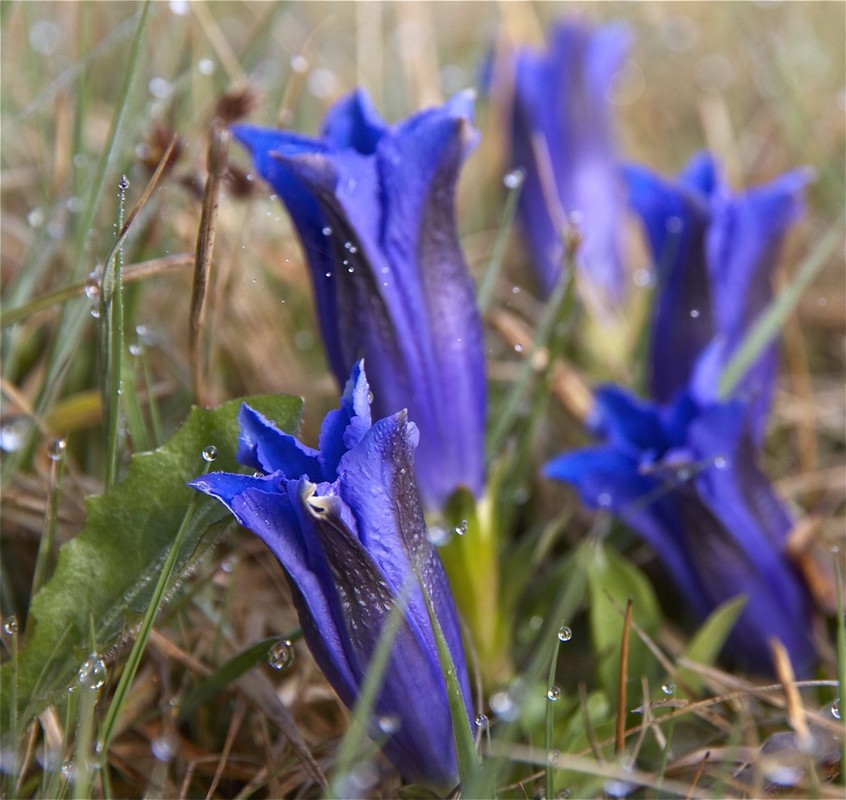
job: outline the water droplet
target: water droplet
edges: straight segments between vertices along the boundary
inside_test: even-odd
[[[377,723],[379,730],[386,735],[391,735],[396,733],[401,728],[401,721],[399,716],[390,714],[381,716],[378,718]]]
[[[78,681],[81,686],[92,690],[96,690],[102,687],[106,681],[107,671],[104,661],[96,653],[92,653],[80,667],[78,673]]]
[[[665,228],[668,233],[675,234],[680,233],[684,226],[683,220],[677,216],[670,216],[665,219]]]
[[[37,52],[42,55],[49,55],[56,51],[63,38],[63,31],[59,24],[53,20],[45,19],[41,19],[34,22],[31,26],[29,30],[28,38],[30,46]]]
[[[557,686],[550,686],[547,691],[547,699],[553,702],[559,700],[561,696],[561,689]]]
[[[474,721],[476,726],[483,729],[487,727],[489,723],[489,720],[486,714],[480,713],[475,716]]]
[[[333,229],[329,226],[324,226],[322,229],[322,234],[326,237],[328,237],[332,235],[333,231]]]
[[[17,633],[19,629],[19,623],[16,615],[12,614],[4,620],[2,625],[4,633],[8,635],[13,635]]]
[[[436,547],[440,547],[446,544],[450,540],[451,536],[450,531],[445,527],[438,525],[430,525],[427,529],[427,535],[431,543]]]
[[[558,760],[560,756],[560,751],[556,749],[550,750],[547,754],[547,763],[552,766],[557,766]]]
[[[521,186],[525,178],[525,170],[518,168],[509,172],[504,176],[503,181],[505,187],[512,190]]]
[[[558,639],[562,642],[569,642],[572,638],[572,631],[569,627],[565,625],[560,627],[558,631]]]
[[[274,643],[268,651],[267,658],[268,663],[274,670],[282,670],[291,667],[294,661],[294,650],[291,641],[283,638]]]
[[[467,532],[468,523],[466,519],[465,520],[461,520],[459,524],[454,528],[455,535],[462,536]]]
[[[87,298],[93,300],[98,299],[100,295],[100,284],[96,278],[89,277],[84,284],[84,292]]]
[[[300,54],[292,56],[289,63],[293,71],[299,73],[305,73],[308,68],[308,61],[304,55]]]
[[[642,268],[634,271],[632,278],[633,281],[636,286],[644,288],[652,286],[654,282],[654,274],[651,270]]]
[[[831,707],[831,714],[835,719],[840,720],[841,718],[840,702],[838,697],[832,704]]]
[[[214,445],[207,445],[202,451],[202,457],[206,462],[210,463],[216,460],[218,456],[218,448]]]
[[[85,204],[82,198],[75,196],[71,196],[66,202],[66,209],[72,214],[79,214],[84,210]]]
[[[713,461],[714,467],[721,470],[726,469],[729,465],[728,459],[724,456],[718,454]]]
[[[165,99],[169,97],[172,92],[172,85],[166,79],[159,77],[154,77],[148,82],[148,87],[150,94],[159,99]]]
[[[172,761],[176,753],[177,747],[177,742],[173,736],[164,734],[152,740],[151,745],[151,749],[154,756],[158,761],[167,762]]]
[[[694,319],[696,319],[700,317],[700,311],[697,309],[691,309],[689,313],[690,317]]]
[[[100,310],[99,305],[93,305],[89,312],[90,316],[95,319],[100,319]]]
[[[53,461],[61,461],[64,457],[66,449],[66,440],[63,438],[57,438],[50,442],[48,446],[48,457]]]
[[[40,208],[36,208],[29,212],[27,216],[27,223],[34,228],[40,227],[44,222],[44,211]]]
[[[661,685],[661,691],[666,695],[672,695],[676,692],[676,687],[674,683],[670,682],[666,682]]]
[[[522,345],[518,343],[519,344],[515,344],[513,348],[515,352],[520,353],[524,350]]]
[[[505,691],[500,691],[493,694],[490,699],[489,705],[493,713],[502,720],[507,722],[514,721],[518,715],[518,708],[513,698],[509,692]]]
[[[204,58],[199,61],[197,67],[199,72],[204,75],[211,75],[215,72],[216,66],[213,60],[208,58]]]
[[[611,506],[612,500],[612,495],[606,492],[603,492],[598,495],[597,500],[598,505],[603,508],[607,508]]]
[[[143,346],[137,343],[133,343],[128,346],[128,353],[134,357],[140,357],[143,353]]]
[[[69,780],[74,776],[75,772],[75,768],[73,762],[70,760],[68,760],[63,763],[61,770],[63,777]]]
[[[26,436],[29,430],[29,424],[28,419],[24,416],[17,416],[4,423],[0,428],[0,449],[6,452],[16,452],[22,447]]]

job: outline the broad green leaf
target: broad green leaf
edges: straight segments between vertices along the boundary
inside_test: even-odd
[[[745,596],[739,596],[723,603],[712,612],[689,643],[683,654],[686,660],[709,666],[714,663],[746,603]],[[702,682],[696,671],[682,667],[679,671],[677,679],[693,691],[698,692]]]
[[[660,611],[650,583],[640,570],[613,550],[597,542],[588,569],[589,620],[594,649],[599,659],[598,673],[601,685],[605,690],[613,706],[616,702],[620,664],[620,652],[623,629],[623,615],[628,597],[633,599],[632,618],[647,634],[653,635],[660,623]],[[633,630],[630,635],[630,645],[628,671],[630,676],[653,675],[656,670],[655,660]]]
[[[149,602],[159,572],[185,514],[192,491],[185,483],[203,472],[202,450],[210,444],[218,448],[213,470],[242,471],[235,459],[238,433],[237,416],[242,400],[234,400],[212,410],[194,408],[181,428],[159,449],[133,456],[125,479],[108,493],[88,499],[86,523],[80,534],[61,548],[55,573],[32,602],[26,642],[19,655],[16,676],[9,662],[0,671],[4,728],[13,719],[10,699],[16,695],[17,724],[21,726],[63,695],[89,651],[92,637],[101,654],[120,640],[139,619]],[[213,537],[203,535],[229,515],[222,504],[207,497],[199,498],[174,569],[171,588],[183,581],[191,565],[213,544]],[[300,398],[278,395],[260,395],[243,400],[285,430],[293,431],[299,423],[302,406]]]

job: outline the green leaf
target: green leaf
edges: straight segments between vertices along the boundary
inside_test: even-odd
[[[633,621],[652,636],[659,626],[660,618],[659,607],[650,583],[640,570],[612,549],[597,542],[587,572],[590,628],[595,652],[599,660],[598,672],[601,683],[613,706],[616,702],[620,664],[619,659],[623,628],[623,617],[628,597],[633,599]],[[629,675],[653,675],[656,671],[656,664],[646,646],[633,630],[631,635],[628,667]]]
[[[724,602],[711,613],[687,646],[683,654],[686,660],[705,665],[713,665],[745,605],[747,600],[743,595]],[[695,692],[699,692],[702,682],[698,674],[691,669],[681,668],[676,679]]]
[[[159,449],[132,457],[126,478],[111,491],[88,500],[86,524],[80,534],[61,548],[55,574],[32,601],[26,641],[18,659],[18,669],[13,673],[8,663],[0,671],[4,727],[15,716],[9,699],[17,697],[17,720],[19,729],[51,703],[59,699],[71,683],[93,640],[101,654],[124,637],[148,606],[158,574],[180,526],[193,491],[185,483],[202,473],[202,450],[212,444],[218,452],[214,470],[241,471],[235,459],[238,434],[237,414],[244,401],[287,431],[295,430],[301,416],[302,400],[284,395],[262,395],[229,402],[214,410],[193,408],[183,426]],[[203,537],[210,527],[228,517],[228,511],[218,501],[200,496],[175,564],[170,589],[184,580],[191,565],[213,544],[213,537]]]

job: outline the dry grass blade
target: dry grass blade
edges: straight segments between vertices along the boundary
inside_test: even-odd
[[[622,635],[618,692],[615,740],[615,751],[619,754],[625,751],[626,725],[627,691],[630,634],[632,622],[632,612],[633,602],[632,598],[627,598]]]
[[[772,652],[777,675],[783,686],[786,702],[788,719],[798,739],[801,748],[808,750],[811,744],[811,735],[800,696],[796,685],[794,673],[787,650],[778,639],[770,639],[770,648]]]
[[[228,161],[227,154],[230,135],[223,122],[216,118],[211,125],[207,159],[207,176],[203,198],[202,212],[197,242],[189,322],[189,357],[191,369],[192,389],[197,403],[203,406],[204,394],[202,343],[202,326],[210,266],[213,253],[221,182],[225,175]]]

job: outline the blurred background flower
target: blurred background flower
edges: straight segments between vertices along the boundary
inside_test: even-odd
[[[613,77],[621,68],[629,46],[629,33],[621,24],[595,28],[573,20],[563,20],[551,27],[545,52],[520,47],[513,55],[513,94],[506,123],[511,133],[510,166],[526,171],[517,212],[541,294],[548,298],[564,268],[565,252],[564,240],[570,227],[576,229],[580,242],[576,258],[580,287],[590,301],[604,305],[611,300],[619,300],[624,286],[620,252],[623,195],[617,171],[617,152],[610,97]]]

